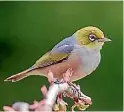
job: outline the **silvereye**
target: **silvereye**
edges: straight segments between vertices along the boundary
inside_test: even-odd
[[[43,55],[40,59],[36,61],[36,62],[33,66],[28,69],[24,71],[11,76],[4,80],[6,81],[10,81],[15,82],[20,80],[28,76],[35,75],[47,76],[49,70],[53,71],[54,77],[59,79],[63,78],[63,73],[64,73],[68,70],[66,69],[72,68],[73,72],[72,76],[71,77],[71,81],[75,81],[80,79],[90,74],[97,68],[100,62],[101,57],[100,50],[101,50],[103,45],[104,45],[104,42],[111,41],[111,40],[105,37],[104,34],[99,28],[91,26],[87,26],[89,27],[85,27],[77,31],[71,36],[66,38],[53,47],[52,50]]]

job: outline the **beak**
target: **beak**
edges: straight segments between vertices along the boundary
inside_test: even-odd
[[[98,42],[104,42],[113,41],[110,39],[105,37],[103,38],[98,39]]]

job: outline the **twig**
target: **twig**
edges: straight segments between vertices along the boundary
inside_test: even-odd
[[[64,76],[64,78],[60,80],[56,79],[53,77],[53,73],[50,71],[49,70],[48,76],[48,80],[50,84],[50,86],[48,90],[47,90],[46,86],[43,86],[41,89],[41,91],[44,97],[44,99],[38,102],[39,101],[34,101],[31,105],[25,102],[17,102],[12,105],[12,107],[6,106],[5,106],[2,108],[6,111],[50,111],[52,112],[52,110],[57,111],[66,111],[66,107],[67,103],[63,101],[63,95],[70,98],[74,101],[74,105],[72,107],[72,112],[76,106],[79,110],[85,110],[87,108],[92,104],[91,99],[91,98],[83,94],[80,89],[80,86],[72,83],[70,82],[70,78],[72,74],[72,69],[68,69],[66,73],[62,75]]]

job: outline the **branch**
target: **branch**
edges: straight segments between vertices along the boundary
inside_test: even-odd
[[[48,80],[50,84],[50,86],[48,90],[47,90],[46,86],[43,86],[41,89],[41,91],[44,97],[44,99],[40,101],[34,101],[33,104],[29,104],[25,102],[15,102],[11,107],[7,106],[5,106],[4,105],[3,110],[8,111],[66,111],[66,109],[67,103],[63,101],[63,96],[66,97],[71,98],[73,100],[74,104],[72,107],[72,112],[76,106],[79,110],[84,110],[90,106],[92,104],[91,99],[91,98],[83,94],[80,89],[80,86],[72,83],[70,82],[70,78],[73,72],[72,69],[68,69],[64,75],[63,73],[63,79],[59,80],[53,77],[53,73],[50,71],[49,70],[48,76]]]

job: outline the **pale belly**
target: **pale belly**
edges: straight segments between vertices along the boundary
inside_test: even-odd
[[[81,64],[80,68],[84,71],[84,73],[88,75],[92,72],[97,68],[99,64],[101,59],[101,55],[100,52],[96,52],[92,51],[93,52],[85,52],[85,55],[82,51],[82,54],[80,51],[80,56],[81,63],[80,66]]]
[[[78,80],[90,74],[97,68],[99,64],[101,59],[101,55],[100,52],[96,52],[92,51],[91,52],[87,50],[85,52],[85,49],[81,50],[78,50],[81,52],[77,52],[77,50],[75,54],[78,56],[79,64],[79,65],[76,71],[76,73],[75,71],[72,77],[72,79],[73,81]]]

